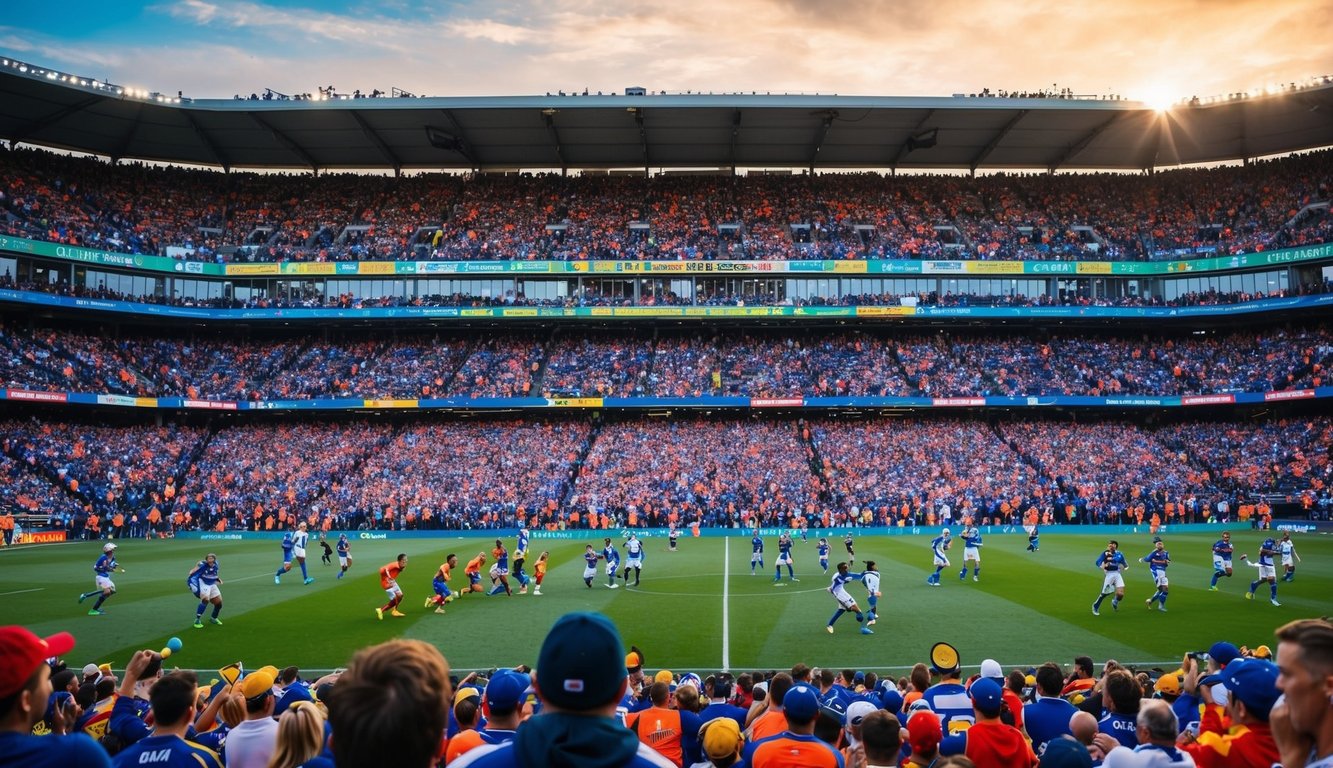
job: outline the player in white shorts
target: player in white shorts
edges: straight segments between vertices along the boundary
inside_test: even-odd
[[[847,562],[839,562],[836,567],[836,572],[832,579],[828,590],[835,598],[838,603],[839,607],[827,624],[826,631],[830,634],[834,633],[834,624],[844,613],[851,612],[855,614],[858,624],[862,623],[865,619],[854,598],[847,592],[846,585],[851,582],[861,579],[863,574],[850,572]],[[869,627],[862,625],[859,631],[863,634],[873,634]]]
[[[1129,566],[1123,554],[1118,549],[1118,541],[1110,540],[1107,547],[1096,560],[1095,565],[1105,573],[1101,592],[1092,606],[1093,615],[1099,615],[1100,606],[1107,596],[1114,593],[1112,600],[1112,608],[1118,610],[1119,604],[1124,597],[1125,587],[1122,571]]]
[[[1296,568],[1295,563],[1300,562],[1300,558],[1294,548],[1294,544],[1291,540],[1289,532],[1284,532],[1281,540],[1278,544],[1278,551],[1281,557],[1281,563],[1284,569],[1283,581],[1293,582]]]
[[[979,581],[980,561],[980,549],[982,545],[982,540],[980,532],[976,527],[969,525],[960,533],[964,543],[964,561],[959,576],[960,580],[965,580],[967,572],[967,565],[969,561],[973,561],[973,582]]]
[[[222,582],[219,576],[219,568],[216,555],[210,552],[204,560],[200,561],[190,572],[187,578],[187,584],[199,600],[193,627],[203,628],[203,615],[210,602],[213,606],[211,624],[222,625],[219,617],[222,606],[222,597],[219,588]]]

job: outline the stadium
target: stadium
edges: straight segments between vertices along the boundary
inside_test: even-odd
[[[544,641],[570,612],[596,612],[613,621],[619,643],[676,684],[762,678],[800,665],[903,681],[922,663],[947,671],[934,648],[947,642],[966,678],[991,659],[1023,681],[1045,662],[1112,661],[1142,675],[1144,695],[1201,649],[1277,647],[1276,628],[1333,612],[1333,381],[1333,79],[1314,78],[1254,92],[1159,105],[1061,90],[912,97],[624,91],[526,96],[420,96],[405,92],[200,98],[141,90],[6,56],[0,68],[0,597],[7,623],[78,641],[63,662],[124,672],[138,649],[157,650],[208,682],[227,668],[297,667],[312,690],[362,650],[402,637],[437,647],[455,675],[536,666]],[[1119,597],[1102,567],[1113,539],[1127,559]],[[1157,541],[1170,550],[1170,589],[1152,554]],[[215,557],[218,597],[209,611],[206,556]],[[1236,549],[1223,571],[1216,553],[1224,532]],[[829,586],[844,561],[856,579]]]

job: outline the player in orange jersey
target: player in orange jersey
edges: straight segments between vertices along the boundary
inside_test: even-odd
[[[394,562],[387,564],[380,569],[381,586],[389,597],[389,601],[383,606],[376,609],[377,618],[382,620],[385,611],[390,611],[392,616],[401,617],[406,616],[397,609],[403,598],[403,593],[397,582],[397,578],[407,565],[408,555],[400,553]]]

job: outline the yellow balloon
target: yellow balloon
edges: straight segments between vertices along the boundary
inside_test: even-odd
[[[163,648],[160,653],[160,654],[164,659],[169,657],[173,654],[170,648]]]

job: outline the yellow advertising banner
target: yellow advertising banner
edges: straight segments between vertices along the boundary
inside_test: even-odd
[[[550,407],[585,408],[598,408],[603,407],[603,398],[587,397],[580,398],[548,398],[547,402]]]
[[[1109,262],[1076,262],[1076,274],[1112,274],[1112,264]]]
[[[308,275],[331,275],[336,273],[336,264],[329,262],[283,262],[281,271],[285,274]]]
[[[506,317],[536,317],[539,313],[537,308],[504,308],[501,312],[501,316]]]
[[[385,399],[369,400],[364,401],[365,408],[417,408],[419,405],[419,400],[415,399]]]
[[[231,276],[253,276],[276,275],[280,274],[279,263],[268,263],[264,264],[225,264],[225,274]]]
[[[373,275],[391,275],[396,274],[396,266],[395,262],[389,261],[364,261],[358,263],[358,274]]]
[[[1020,261],[966,261],[964,265],[965,272],[971,274],[1024,274],[1024,264]]]
[[[856,260],[854,261],[837,261],[833,262],[833,271],[836,273],[867,273],[868,269],[868,263],[863,260]]]
[[[855,315],[861,317],[911,316],[915,315],[915,308],[904,306],[861,306],[855,308]]]

